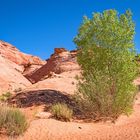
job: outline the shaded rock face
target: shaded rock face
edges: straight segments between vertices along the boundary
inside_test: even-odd
[[[26,69],[23,71],[23,75],[25,76],[30,75],[43,66],[44,65],[30,65],[24,68]]]
[[[36,71],[30,75],[26,75],[27,78],[33,83],[35,83],[39,81],[45,77],[50,75],[51,72],[53,72],[57,74],[59,74],[63,72],[75,70],[79,70],[80,68],[77,62],[76,57],[77,52],[75,51],[70,51],[72,52],[65,50],[67,49],[61,48],[55,48],[54,50],[54,54],[51,55],[50,59],[47,60],[47,63],[40,68]]]

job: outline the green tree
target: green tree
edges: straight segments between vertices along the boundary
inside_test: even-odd
[[[138,69],[135,59],[136,51],[135,53],[134,43],[135,25],[132,19],[132,14],[130,10],[127,10],[124,14],[120,14],[120,16],[116,10],[106,10],[101,13],[94,13],[91,19],[84,16],[83,24],[79,27],[78,35],[74,39],[75,44],[77,45],[78,53],[77,59],[82,69],[81,75],[77,88],[77,93],[79,102],[84,111],[91,117],[103,118],[116,118],[123,113],[127,114],[131,112],[135,95],[136,93],[136,88],[132,82],[136,78]]]

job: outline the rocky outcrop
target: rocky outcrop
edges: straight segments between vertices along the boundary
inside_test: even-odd
[[[20,70],[21,73],[26,71],[26,68],[29,68],[27,67],[32,65],[36,66],[37,65],[37,67],[33,67],[35,68],[34,70],[32,69],[33,71],[38,68],[38,66],[40,66],[44,65],[45,63],[45,61],[43,61],[38,57],[30,55],[20,52],[17,48],[10,44],[6,42],[2,41],[0,41],[0,56],[2,56],[4,58],[9,59],[7,60],[11,61],[16,64],[19,65],[20,69],[17,70]]]
[[[24,76],[30,75],[34,73],[36,71],[44,65],[30,65],[26,67],[25,68],[25,69],[23,73]]]
[[[49,78],[50,73],[53,72],[57,74],[59,74],[63,72],[75,70],[79,70],[80,68],[77,62],[76,57],[77,52],[75,51],[67,51],[66,49],[62,48],[55,48],[54,50],[54,54],[51,55],[50,59],[47,60],[47,63],[40,68],[38,70],[34,72],[30,75],[26,75],[27,78],[33,83],[35,83],[48,76]]]
[[[31,85],[31,83],[28,79],[23,76],[23,74],[28,74],[34,72],[39,68],[47,62],[45,61],[43,61],[39,58],[35,56],[29,55],[21,52],[15,47],[10,44],[3,41],[0,41],[0,93],[4,91],[12,91],[19,88],[24,88],[30,85]]]
[[[6,42],[0,41],[0,55],[5,58],[19,65],[24,65],[22,66],[27,65],[39,65],[44,64],[44,61],[43,61],[38,57],[30,55],[20,52],[17,48]]]
[[[12,62],[7,59],[6,59],[1,56],[0,57],[0,94],[4,93],[2,92],[17,90],[15,89],[21,88],[21,89],[26,87],[30,85],[32,84],[21,74],[21,73],[16,70],[17,69],[19,69],[18,65]]]
[[[48,60],[44,61],[43,61],[39,58],[35,56],[29,55],[21,52],[15,47],[10,44],[3,41],[0,41],[0,68],[1,66],[0,73],[0,92],[5,91],[14,90],[18,88],[23,88],[28,86],[39,81],[47,78],[51,76],[51,74],[59,74],[63,72],[78,70],[80,69],[80,68],[76,60],[76,57],[77,51],[67,51],[66,49],[62,48],[56,48],[55,47],[54,52]]]

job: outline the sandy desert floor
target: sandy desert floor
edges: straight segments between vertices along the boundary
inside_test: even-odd
[[[18,100],[19,99],[19,97],[25,98],[29,98],[24,101],[22,106],[21,109],[26,114],[28,119],[30,122],[29,128],[27,130],[23,135],[16,138],[1,136],[0,140],[140,140],[140,92],[137,96],[137,98],[134,105],[134,112],[129,117],[121,115],[115,123],[107,122],[91,123],[75,122],[77,121],[68,122],[64,122],[56,120],[52,118],[48,119],[40,119],[34,118],[35,113],[36,113],[43,110],[46,103],[48,104],[59,98],[63,97],[65,99],[66,97],[62,95],[54,96],[52,96],[53,92],[51,91],[52,93],[47,92],[46,94],[51,94],[44,96],[49,99],[44,101],[40,96],[35,97],[38,92],[47,88],[46,90],[50,89],[62,91],[66,94],[67,93],[73,93],[73,92],[75,88],[75,84],[70,84],[74,81],[73,78],[74,74],[72,74],[64,73],[61,78],[57,78],[47,79],[36,84],[29,88],[24,91],[25,94],[16,96]],[[140,78],[135,81],[136,84],[140,84]],[[37,91],[32,92],[35,88]]]

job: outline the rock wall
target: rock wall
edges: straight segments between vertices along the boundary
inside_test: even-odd
[[[6,42],[2,41],[0,41],[0,56],[2,56],[2,57],[7,59],[13,62],[19,66],[21,68],[19,69],[21,73],[26,71],[26,68],[29,68],[27,67],[32,65],[39,66],[37,65],[41,66],[45,64],[45,61],[43,61],[38,57],[30,55],[20,52],[17,48],[10,44]],[[34,68],[36,69],[35,66]]]
[[[55,48],[54,50],[54,54],[52,54],[48,60],[44,61],[43,61],[39,58],[35,56],[30,55],[20,52],[17,48],[10,44],[3,41],[0,41],[0,93],[4,91],[14,90],[18,88],[24,88],[31,85],[31,83],[35,83],[49,77],[52,73],[61,74],[59,73],[70,71],[79,70],[80,68],[77,62],[76,58],[77,52],[76,50],[72,51],[67,51],[66,49],[62,48]]]
[[[12,91],[19,88],[24,88],[30,85],[31,85],[31,83],[28,79],[23,76],[23,74],[28,74],[34,72],[46,63],[46,61],[43,61],[39,58],[35,56],[30,55],[20,52],[17,48],[6,42],[2,41],[0,41],[0,94],[3,92],[8,91]]]
[[[17,67],[19,66],[15,64],[7,59],[6,59],[1,56],[0,57],[0,94],[4,93],[2,92],[13,91],[19,88],[23,88],[22,89],[26,87],[31,85],[30,81],[27,80],[21,73],[16,70],[16,66]]]
[[[66,71],[79,70],[80,68],[77,62],[76,57],[77,52],[75,51],[67,51],[66,49],[62,48],[55,48],[54,50],[54,54],[51,55],[50,59],[46,60],[48,62],[36,71],[30,75],[24,75],[33,83],[35,83],[39,81],[45,77],[48,76],[49,78],[49,74],[52,72],[53,72],[57,74],[59,74]]]

